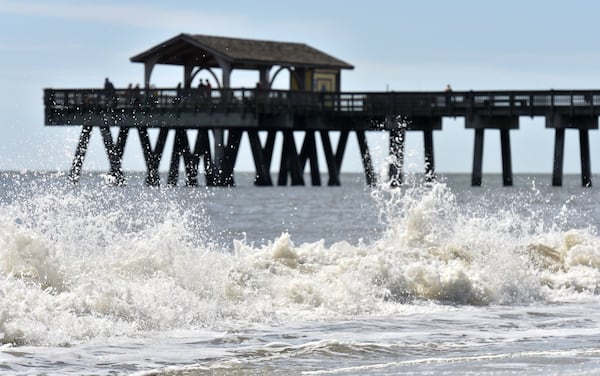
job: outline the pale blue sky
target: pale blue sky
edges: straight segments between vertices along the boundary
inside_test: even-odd
[[[0,169],[34,169],[69,170],[79,132],[78,128],[50,128],[43,125],[43,88],[100,87],[105,77],[110,77],[117,87],[143,81],[143,65],[129,62],[130,57],[182,32],[307,43],[354,65],[355,69],[342,74],[342,89],[346,91],[442,90],[448,82],[457,90],[518,89],[600,89],[600,53],[597,22],[600,2],[589,0],[490,1],[472,0],[439,1],[343,0],[290,2],[282,1],[209,1],[18,1],[0,0]],[[552,173],[553,132],[544,128],[543,118],[521,118],[521,130],[511,133],[513,148],[513,171]],[[470,172],[473,152],[473,132],[465,129],[462,119],[444,121],[444,130],[434,134],[437,170],[441,172]],[[499,135],[492,131],[487,133],[484,151],[484,172],[500,172]],[[105,170],[108,165],[98,134],[93,133],[90,153],[83,168]],[[578,140],[575,131],[568,131],[565,172],[580,172]],[[135,132],[128,142],[124,164],[125,169],[144,170],[144,163]],[[407,136],[408,162],[421,171],[422,137],[418,132]],[[157,68],[152,81],[158,86],[174,86],[183,77],[180,69]],[[361,171],[356,144],[350,144],[344,162],[343,171]],[[600,133],[592,130],[592,171],[600,173]],[[369,137],[375,158],[383,159],[386,146],[381,133]],[[252,86],[256,77],[234,72],[232,86]],[[237,167],[252,169],[246,140]]]

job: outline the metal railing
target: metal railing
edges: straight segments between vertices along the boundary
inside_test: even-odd
[[[164,112],[249,112],[270,114],[287,113],[301,114],[324,113],[334,113],[342,115],[356,115],[379,116],[394,114],[404,115],[463,116],[477,111],[504,112],[519,115],[542,115],[554,110],[583,111],[595,115],[600,107],[600,90],[576,91],[509,91],[427,92],[341,92],[333,93],[278,90],[234,89],[195,89],[154,88],[150,89],[118,89],[111,91],[100,89],[45,89],[44,100],[47,113],[60,114],[113,111],[137,111],[145,113]]]

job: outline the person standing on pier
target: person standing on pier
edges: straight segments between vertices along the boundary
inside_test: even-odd
[[[106,102],[107,106],[111,107],[114,105],[115,95],[115,88],[113,84],[109,79],[109,77],[105,78],[104,86]]]
[[[183,95],[182,85],[181,82],[179,82],[176,87],[176,92],[175,96],[173,100],[173,104],[175,105],[179,105],[181,102]]]
[[[451,102],[451,100],[452,88],[450,84],[447,84],[445,90],[446,97],[445,98],[446,106],[450,106]]]
[[[208,79],[206,79],[205,82],[205,86],[206,98],[210,98],[212,94],[211,87],[211,85]]]

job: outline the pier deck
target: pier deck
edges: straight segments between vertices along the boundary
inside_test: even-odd
[[[475,137],[472,184],[480,186],[484,129],[500,129],[502,148],[504,185],[512,185],[509,130],[518,129],[520,116],[545,116],[547,127],[556,129],[553,184],[561,186],[565,128],[579,129],[582,167],[582,185],[591,185],[588,130],[598,128],[598,114],[600,110],[600,90],[409,92],[313,92],[278,90],[232,89],[152,89],[110,91],[100,89],[45,89],[45,124],[49,126],[83,126],[82,134],[73,165],[72,177],[78,179],[91,129],[97,127],[101,129],[111,164],[111,172],[122,181],[120,163],[129,128],[135,128],[139,132],[148,168],[148,183],[155,186],[158,166],[168,131],[175,130],[176,134],[173,151],[170,183],[176,181],[177,174],[175,170],[181,157],[186,164],[186,180],[193,186],[200,158],[204,159],[208,185],[232,185],[234,165],[240,140],[244,132],[248,133],[257,169],[257,185],[270,185],[269,171],[275,133],[282,132],[284,137],[278,183],[285,186],[289,173],[293,184],[303,184],[302,173],[308,160],[311,164],[313,184],[319,184],[314,132],[320,133],[328,164],[330,186],[339,184],[339,172],[346,142],[349,132],[356,132],[361,150],[367,181],[372,184],[374,177],[364,131],[387,131],[390,135],[390,151],[400,163],[390,167],[390,178],[401,181],[404,137],[405,130],[424,131],[427,175],[433,176],[433,145],[432,130],[441,130],[441,120],[445,117],[464,117],[466,127],[475,129]],[[149,145],[147,128],[161,128],[157,145]],[[291,132],[305,132],[305,141],[299,154]],[[335,151],[329,139],[329,131],[341,131],[340,143]],[[185,131],[200,130],[195,147],[191,147]],[[109,127],[119,127],[119,140],[113,142]],[[263,145],[258,136],[258,131],[268,131],[267,142]],[[210,145],[208,131],[213,132],[214,143]],[[223,139],[225,130],[230,140]]]
[[[292,122],[278,123],[274,127],[285,127],[296,128],[311,127],[319,129],[324,125],[347,128],[348,124],[332,125],[337,121],[352,120],[352,126],[365,130],[378,129],[381,125],[372,123],[390,116],[399,116],[408,118],[439,117],[510,116],[550,116],[597,117],[600,110],[600,91],[520,91],[414,92],[361,92],[321,93],[278,90],[260,91],[252,89],[215,89],[201,93],[193,89],[186,93],[177,93],[174,88],[142,90],[137,95],[124,90],[116,90],[113,96],[100,89],[45,89],[46,125],[104,125],[110,120],[116,126],[172,127],[177,126],[195,128],[229,127],[233,126],[267,128],[271,127],[270,117],[285,115],[299,121],[301,117],[316,117],[327,124],[296,124]]]

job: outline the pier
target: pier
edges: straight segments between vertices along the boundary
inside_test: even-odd
[[[304,173],[308,163],[312,185],[322,185],[317,152],[318,139],[324,153],[328,175],[327,185],[339,185],[343,159],[349,137],[357,138],[367,184],[374,185],[376,180],[365,132],[387,132],[389,136],[389,152],[392,157],[387,176],[393,184],[402,184],[405,132],[411,131],[423,132],[426,179],[435,178],[434,131],[442,131],[442,118],[464,118],[465,128],[474,129],[472,186],[481,186],[485,130],[498,129],[500,134],[503,184],[509,186],[513,184],[510,133],[518,130],[520,117],[545,117],[546,128],[555,132],[552,185],[562,186],[565,134],[568,128],[579,132],[582,186],[592,186],[589,130],[597,129],[600,106],[600,90],[385,92],[344,92],[340,90],[341,70],[354,68],[348,64],[303,44],[287,43],[181,34],[132,58],[133,62],[144,63],[144,87],[139,89],[44,89],[45,121],[46,126],[79,126],[81,131],[70,174],[71,181],[79,180],[91,133],[96,128],[102,136],[110,166],[110,174],[117,185],[127,180],[121,166],[127,140],[133,130],[138,134],[147,168],[146,185],[160,185],[158,170],[165,150],[168,134],[174,134],[167,184],[177,185],[180,163],[183,159],[186,186],[197,186],[199,172],[203,170],[206,186],[235,186],[235,167],[240,143],[245,139],[249,142],[255,166],[255,185],[272,186],[271,171],[275,142],[281,141],[280,165],[277,174],[277,185],[305,185]],[[156,64],[170,64],[183,66],[183,85],[171,88],[156,88],[151,86],[151,74]],[[253,89],[231,87],[230,76],[233,69],[258,70],[259,84]],[[282,70],[289,70],[290,86],[289,90],[273,90],[270,85]],[[193,87],[194,76],[205,69],[209,73],[216,87]],[[159,134],[152,143],[149,133],[153,128]],[[339,134],[337,145],[332,144],[332,132]]]

